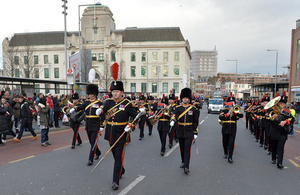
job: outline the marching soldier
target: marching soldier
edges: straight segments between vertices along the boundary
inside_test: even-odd
[[[275,104],[271,107],[275,107],[279,109],[274,109],[270,114],[271,119],[270,126],[271,130],[272,146],[272,164],[276,164],[276,158],[277,160],[277,166],[279,169],[283,169],[284,167],[282,164],[283,160],[284,148],[285,143],[288,138],[289,128],[290,130],[294,122],[294,118],[291,114],[291,113],[288,109],[284,109],[287,101],[287,96],[285,96],[285,92],[284,90],[283,96],[279,96],[277,101],[277,99],[276,98]]]
[[[150,117],[155,114],[157,109],[157,105],[153,103],[154,99],[152,95],[151,97],[150,94],[147,98],[147,104],[145,106],[147,115],[146,113],[146,117],[148,117],[148,120],[147,118],[146,123],[149,129],[149,131],[148,135],[151,136],[152,134],[153,125],[150,123],[149,118]]]
[[[222,138],[224,154],[224,159],[228,158],[228,163],[233,163],[232,157],[234,149],[235,137],[236,137],[237,125],[236,123],[239,118],[243,118],[243,114],[239,112],[241,111],[236,112],[232,109],[234,108],[229,105],[233,106],[235,102],[235,97],[233,97],[231,92],[231,96],[227,98],[227,102],[226,104],[228,108],[223,110],[220,114],[219,118],[222,122]]]
[[[260,124],[260,133],[259,137],[260,141],[260,147],[265,147],[266,150],[267,148],[267,141],[269,140],[265,139],[266,130],[265,132],[267,126],[266,111],[264,108],[270,100],[268,93],[262,98],[261,105],[261,106],[258,110],[258,115],[259,115],[261,119]]]
[[[113,177],[113,181],[112,186],[113,190],[117,190],[120,184],[120,180],[122,176],[125,172],[125,170],[123,166],[125,145],[126,141],[126,136],[122,136],[124,131],[129,132],[135,124],[128,124],[129,117],[135,118],[137,114],[136,110],[128,99],[122,98],[124,92],[123,83],[120,81],[113,81],[111,85],[112,98],[107,99],[103,106],[97,110],[97,115],[106,114],[106,126],[105,135],[104,139],[108,141],[111,147],[120,137],[120,139],[112,149],[114,160]]]
[[[77,115],[76,120],[71,118],[70,119],[70,126],[73,130],[74,133],[73,134],[72,144],[71,148],[74,149],[75,147],[75,145],[78,146],[82,144],[82,142],[81,138],[79,134],[79,129],[81,122],[82,121],[78,120],[82,116],[84,112],[81,110],[80,109],[77,113]],[[72,95],[73,103],[74,106],[78,106],[83,104],[80,102],[79,101],[79,97],[78,93],[76,93]],[[76,145],[76,139],[78,142]]]
[[[94,84],[88,84],[87,87],[86,93],[88,94],[89,98],[89,99],[84,102],[84,103],[77,106],[76,106],[70,110],[70,114],[71,113],[75,111],[77,112],[81,110],[85,110],[86,120],[86,124],[85,128],[91,146],[89,154],[89,156],[87,164],[89,166],[93,164],[94,160],[98,160],[100,155],[101,155],[101,152],[98,147],[95,143],[99,135],[100,126],[101,122],[100,123],[100,118],[97,114],[96,116],[96,111],[103,103],[99,100],[97,100],[98,90],[98,86]],[[102,125],[101,130],[103,130],[103,126]]]
[[[250,97],[247,101],[247,105],[245,106],[244,110],[246,114],[246,129],[248,129],[248,126],[251,131],[251,126],[249,126],[249,122],[250,116],[249,110],[251,109],[251,102]]]
[[[140,119],[139,124],[140,133],[139,140],[142,140],[144,137],[144,130],[147,118],[144,114]],[[145,97],[144,95],[140,95],[139,98],[139,103],[138,107],[141,108],[145,107],[146,106],[145,101]]]
[[[170,111],[168,107],[167,109],[168,103],[168,98],[163,95],[163,97],[160,102],[164,104],[164,108],[160,108],[163,110],[158,110],[158,114],[160,112],[159,116],[159,120],[158,124],[157,129],[158,130],[161,143],[161,156],[164,156],[166,148],[166,141],[167,135],[169,131],[170,127]]]
[[[178,126],[178,122],[176,120],[175,123],[173,127],[171,127],[171,128],[168,134],[169,134],[169,148],[172,148],[173,144],[174,138],[177,139],[176,133],[177,131]],[[174,94],[170,94],[169,97],[170,109],[169,107],[171,115],[172,116],[175,112],[175,111],[177,104],[175,103],[175,99],[176,99]]]
[[[188,174],[189,170],[190,157],[191,153],[191,148],[193,141],[193,140],[197,138],[198,130],[198,116],[196,108],[192,105],[191,106],[190,102],[192,98],[192,92],[190,88],[185,88],[181,90],[180,99],[182,101],[182,105],[177,106],[173,115],[172,116],[170,124],[173,128],[175,121],[178,121],[178,127],[179,125],[177,132],[178,132],[177,137],[178,135],[181,157],[181,163],[180,168],[183,168],[184,172],[184,173]]]

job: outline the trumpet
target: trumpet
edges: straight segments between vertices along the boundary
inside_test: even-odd
[[[218,120],[219,124],[222,126],[223,125],[223,121],[219,119]]]

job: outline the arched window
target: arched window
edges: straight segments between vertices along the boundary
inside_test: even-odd
[[[111,60],[112,62],[116,62],[116,52],[115,51],[111,51]]]
[[[100,79],[100,76],[97,72],[95,75],[95,79],[98,80]]]

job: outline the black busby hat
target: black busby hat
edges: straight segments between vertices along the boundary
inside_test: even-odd
[[[250,103],[251,105],[252,101],[250,98],[247,100],[247,103]]]
[[[146,99],[144,95],[140,95],[139,98],[139,100],[145,100]]]
[[[79,99],[79,97],[78,93],[74,93],[73,95],[72,93],[72,99]]]
[[[169,104],[169,100],[167,96],[166,97],[164,93],[163,96],[161,100],[161,103],[163,103],[167,105]]]
[[[287,99],[286,93],[284,90],[283,94],[280,99],[279,102],[287,103],[288,97]],[[276,95],[277,97],[277,92]]]
[[[231,93],[233,92],[230,92],[230,96],[227,98],[226,102],[235,102],[236,100],[233,94]]]
[[[98,91],[98,86],[94,84],[88,84],[87,87],[86,93],[89,94],[93,94],[97,96],[99,92]]]
[[[136,100],[136,96],[135,98],[134,94],[132,94],[131,99],[132,100]]]
[[[147,100],[154,100],[154,97],[150,95],[147,97]]]
[[[169,99],[175,100],[176,98],[174,94],[170,94],[169,97]]]
[[[267,92],[266,95],[264,95],[263,99],[262,97],[262,102],[267,101],[269,102],[270,101],[270,97],[269,97]]]
[[[190,88],[183,88],[181,91],[180,96],[180,100],[181,100],[185,97],[189,98],[191,101],[192,97],[192,92]]]
[[[113,81],[111,84],[110,90],[113,91],[113,90],[117,90],[124,91],[123,82],[119,81]]]

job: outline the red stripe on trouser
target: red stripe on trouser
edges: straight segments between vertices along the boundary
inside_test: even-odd
[[[74,147],[76,144],[76,142],[78,138],[79,127],[80,127],[79,125],[76,133],[76,137]]]
[[[118,183],[119,186],[120,179],[122,175],[123,163],[124,155],[125,143],[124,143],[122,152],[121,163],[120,173]]]
[[[190,147],[190,154],[189,163],[190,165],[191,155],[191,149],[194,138],[193,137]],[[188,167],[189,169],[189,164]]]
[[[93,161],[96,153],[97,147],[97,140],[99,132],[98,130],[97,133],[95,140],[95,146],[94,150]],[[93,146],[92,145],[92,147],[93,147]]]

